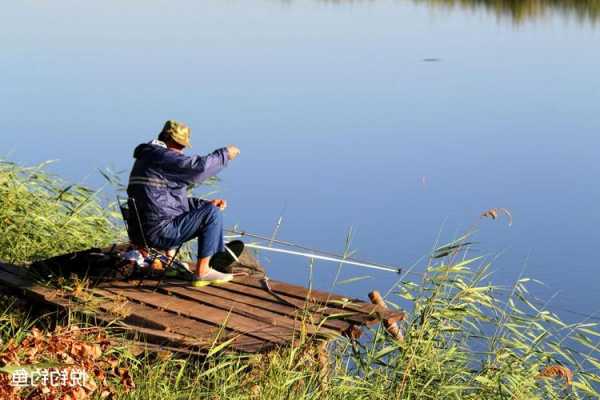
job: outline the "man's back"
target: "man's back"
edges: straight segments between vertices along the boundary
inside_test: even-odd
[[[145,234],[151,236],[163,226],[177,216],[189,211],[189,202],[186,189],[191,185],[200,183],[208,178],[217,174],[227,163],[228,157],[226,148],[219,149],[206,156],[187,156],[180,152],[170,149],[161,141],[155,140],[150,143],[138,145],[134,152],[135,162],[130,175],[128,189],[127,189],[129,197],[135,199],[136,204]]]

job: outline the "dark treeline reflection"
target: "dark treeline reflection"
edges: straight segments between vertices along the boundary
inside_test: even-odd
[[[517,23],[532,19],[536,19],[556,13],[567,16],[574,16],[581,21],[588,21],[596,24],[600,19],[600,0],[410,0],[415,3],[426,4],[441,8],[444,7],[448,9],[456,8],[471,9],[471,10],[482,9],[492,12],[500,17],[508,17]],[[342,4],[349,3],[376,3],[376,0],[320,0],[324,2]],[[409,0],[396,0],[399,2]]]
[[[556,12],[566,15],[574,15],[580,20],[587,20],[593,22],[597,22],[600,18],[600,0],[411,0],[417,3],[424,3],[441,6],[450,7],[459,7],[473,9],[484,8],[491,11],[500,16],[509,16],[516,22],[521,22],[531,19],[536,19]]]

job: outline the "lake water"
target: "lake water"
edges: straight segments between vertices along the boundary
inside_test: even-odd
[[[461,7],[450,1],[127,1],[12,2],[3,8],[0,84],[1,155],[24,164],[60,159],[50,170],[69,180],[99,186],[104,182],[97,170],[109,166],[117,170],[129,170],[134,145],[154,138],[166,119],[184,120],[193,128],[193,152],[205,153],[232,142],[241,148],[241,155],[223,174],[218,196],[229,199],[226,224],[269,236],[281,214],[284,219],[278,237],[328,251],[342,252],[347,230],[352,226],[355,257],[404,267],[412,265],[429,252],[438,238],[447,242],[478,223],[476,253],[494,258],[495,282],[509,285],[520,273],[545,281],[544,296],[560,292],[552,304],[558,312],[591,314],[600,310],[600,296],[597,257],[600,197],[598,151],[600,144],[600,30],[598,2],[535,2],[534,8],[495,1],[462,2]],[[306,284],[309,260],[297,257],[264,254],[263,260],[273,278]],[[397,276],[346,266],[341,278],[370,275],[371,279],[338,287],[337,292],[364,298],[370,289],[388,290]],[[313,280],[316,287],[329,288],[337,265],[316,262]],[[511,211],[514,223],[479,219],[483,210],[503,206]]]

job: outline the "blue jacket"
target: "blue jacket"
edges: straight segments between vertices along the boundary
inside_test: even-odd
[[[130,175],[127,191],[130,198],[134,199],[136,204],[146,239],[152,242],[162,227],[174,218],[190,210],[190,204],[199,200],[188,197],[188,189],[191,185],[198,184],[220,172],[228,163],[228,153],[226,148],[221,148],[205,156],[188,156],[170,149],[162,142],[155,140],[149,143],[138,145],[134,151],[135,162]]]

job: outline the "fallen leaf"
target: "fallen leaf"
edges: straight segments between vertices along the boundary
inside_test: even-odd
[[[482,218],[490,218],[494,220],[495,220],[502,214],[507,216],[509,221],[507,225],[512,226],[513,219],[511,213],[508,209],[504,208],[493,208],[483,212],[481,215]]]
[[[539,377],[548,378],[555,378],[559,377],[565,379],[567,385],[572,385],[573,381],[573,372],[569,368],[559,365],[550,365],[552,366],[545,367],[540,374]]]

